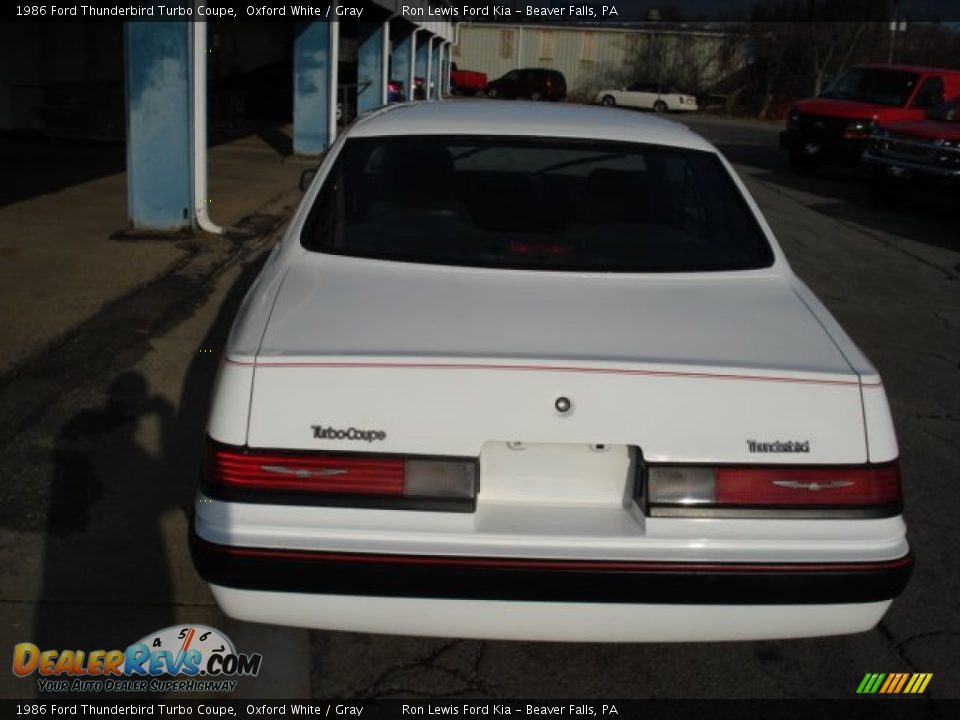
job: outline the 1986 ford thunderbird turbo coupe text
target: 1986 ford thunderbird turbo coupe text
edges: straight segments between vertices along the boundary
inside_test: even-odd
[[[359,120],[336,142],[239,312],[218,374],[209,424],[209,450],[191,538],[196,565],[228,615],[253,621],[345,630],[464,637],[613,641],[710,640],[792,637],[857,632],[873,627],[905,585],[912,563],[905,536],[894,430],[879,375],[808,288],[792,273],[769,228],[738,178],[714,147],[684,127],[655,117],[599,108],[468,101],[394,106]]]

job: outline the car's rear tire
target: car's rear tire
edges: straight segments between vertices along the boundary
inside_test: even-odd
[[[601,104],[608,107],[612,107],[616,105],[616,101],[614,97],[610,95],[606,95],[601,99]]]
[[[817,172],[820,165],[820,161],[818,157],[809,155],[797,150],[792,150],[789,156],[789,162],[791,169],[799,173],[806,174],[813,174]]]
[[[654,112],[661,114],[666,112],[668,108],[665,102],[661,100],[657,100],[654,104],[653,107]]]
[[[530,100],[536,102],[542,100],[542,96],[540,92],[535,90],[531,93],[530,98]]]
[[[496,88],[488,88],[485,90],[485,94],[490,98],[496,98],[498,93]]]

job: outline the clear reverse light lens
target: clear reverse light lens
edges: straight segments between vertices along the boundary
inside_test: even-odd
[[[405,464],[405,472],[404,495],[441,498],[450,497],[472,498],[476,494],[477,474],[477,466],[476,462],[440,460],[421,460],[407,460]]]
[[[716,481],[714,469],[705,467],[654,467],[649,469],[648,484],[648,500],[650,504],[693,505],[712,504],[716,502]]]

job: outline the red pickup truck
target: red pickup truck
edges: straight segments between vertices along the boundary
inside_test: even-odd
[[[866,147],[869,136],[876,127],[904,121],[922,120],[928,110],[943,103],[946,98],[960,94],[960,70],[898,65],[863,65],[848,69],[840,75],[817,97],[797,101],[788,113],[787,126],[780,136],[780,147],[788,151],[791,166],[798,171],[815,171],[822,162],[858,163]]]
[[[459,70],[456,63],[451,63],[450,84],[452,94],[475,94],[484,90],[487,85],[487,76],[485,73],[467,70]]]
[[[886,204],[896,204],[905,201],[915,183],[939,185],[955,189],[960,188],[960,96],[928,112],[925,120],[896,123],[876,129],[870,138],[868,148],[863,157],[863,163],[869,175],[871,196],[874,201]]]

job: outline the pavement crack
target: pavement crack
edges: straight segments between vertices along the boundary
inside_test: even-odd
[[[935,439],[950,445],[955,446],[957,442],[956,438],[949,438],[933,432],[928,429],[921,429],[921,432]]]
[[[927,352],[910,348],[899,347],[892,345],[881,344],[876,346],[877,348],[905,354],[933,359],[947,363],[954,366],[958,360],[936,353]]]
[[[882,621],[875,626],[877,630],[883,637],[892,651],[910,668],[915,671],[917,670],[916,666],[906,655],[903,650],[902,641],[897,640],[892,631]]]
[[[400,696],[411,697],[436,698],[462,697],[466,695],[492,697],[495,695],[486,686],[482,678],[480,670],[485,647],[483,642],[478,643],[469,668],[465,670],[451,665],[447,663],[450,653],[464,644],[464,640],[453,640],[443,644],[421,657],[386,669],[370,683],[358,696],[363,698],[378,699]],[[435,693],[426,690],[409,687],[418,675],[425,675],[429,673],[440,673],[456,683],[454,687]]]
[[[935,318],[936,318],[947,328],[954,331],[960,331],[960,327],[958,327],[951,322],[949,318],[944,315],[940,312],[934,310],[933,314]]]
[[[960,637],[960,631],[956,631],[941,629],[935,629],[914,634],[900,642],[901,647],[905,647],[919,640],[923,640],[931,638],[944,637]]]

